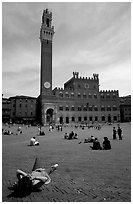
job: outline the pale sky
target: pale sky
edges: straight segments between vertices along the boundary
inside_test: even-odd
[[[53,25],[55,28],[55,34],[53,40],[53,60],[52,64],[53,70],[53,89],[56,87],[63,87],[64,83],[72,77],[73,71],[78,71],[81,77],[91,77],[93,73],[99,74],[100,84],[100,90],[119,90],[119,96],[125,96],[131,94],[131,3],[125,2],[111,3],[107,2],[101,3],[100,2],[68,3],[63,2],[55,3],[50,2],[50,3],[43,2],[39,3],[13,3],[4,2],[2,5],[2,92],[6,98],[7,97],[18,95],[22,95],[38,97],[40,93],[40,42],[39,38],[43,9],[48,8],[53,14]]]

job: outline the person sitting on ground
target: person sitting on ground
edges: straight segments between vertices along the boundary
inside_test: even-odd
[[[9,130],[4,130],[3,133],[5,135],[9,135],[14,134]]]
[[[91,136],[91,140],[92,142],[96,139],[95,138],[94,136]]]
[[[7,133],[9,134],[7,135],[9,135],[13,134],[9,129]]]
[[[3,129],[3,134],[6,135],[7,134],[7,130]]]
[[[69,135],[68,139],[73,139],[74,134],[73,130]]]
[[[39,144],[39,142],[34,138],[36,137],[32,137],[30,140],[30,146],[40,145]]]
[[[51,166],[49,170],[47,171],[43,168],[32,169],[32,173],[26,173],[23,171],[18,169],[16,172],[16,174],[18,181],[13,184],[14,185],[8,188],[11,190],[15,190],[17,189],[25,191],[24,190],[35,188],[33,189],[38,189],[44,184],[49,184],[51,182],[51,178],[48,176],[54,171],[55,171],[58,165],[59,164],[54,164],[56,165]]]
[[[21,129],[21,126],[18,126],[18,131],[22,130]]]
[[[78,136],[76,132],[74,135],[74,139],[78,139]]]
[[[68,139],[69,136],[68,133],[65,133],[64,135],[64,139]]]
[[[84,143],[90,143],[94,141],[95,139],[95,137],[93,136],[89,137],[88,139],[84,139]]]
[[[100,144],[100,143],[96,137],[95,140],[93,142],[93,146],[89,146],[94,150],[101,150],[102,148]]]
[[[49,127],[49,131],[52,132],[52,128],[53,129],[51,124]]]
[[[82,126],[82,130],[84,130],[84,126]]]
[[[107,150],[111,149],[111,145],[109,139],[106,137],[104,137],[103,145],[103,149],[106,150]]]
[[[40,134],[41,136],[46,134],[45,133],[44,131],[40,131]]]
[[[22,130],[21,129],[19,133],[22,134],[23,134]]]

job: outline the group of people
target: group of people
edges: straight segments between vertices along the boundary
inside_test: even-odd
[[[9,129],[8,130],[2,129],[2,133],[5,135],[9,135],[14,134],[10,129],[10,125],[9,124]],[[19,125],[17,129],[16,135],[22,134],[23,133],[21,127]]]
[[[58,131],[62,131],[63,129],[63,125],[62,124],[58,124],[57,123],[56,128]]]
[[[93,142],[93,146],[89,146],[94,150],[110,150],[111,148],[111,144],[108,138],[109,137],[104,137],[104,139],[102,145],[102,147],[98,139],[96,137]]]
[[[117,131],[115,127],[113,127],[113,138],[114,140],[117,139],[117,133],[120,141],[121,139],[122,141],[122,130],[118,124],[118,128]]]
[[[54,126],[53,125],[49,125],[49,131],[52,132],[54,128]]]
[[[22,126],[18,126],[17,133],[16,134],[18,135],[23,133],[21,127]]]
[[[69,139],[67,140],[74,139],[78,139],[78,136],[76,132],[75,134],[72,130],[69,134],[67,133],[64,134],[64,139]]]
[[[46,132],[42,131],[42,128],[40,124],[38,127],[38,135],[41,136],[45,135],[45,133]]]
[[[93,136],[90,137],[86,139],[84,139],[84,143],[90,143],[95,141],[95,137]]]
[[[2,133],[5,135],[9,135],[14,134],[9,130],[2,129]]]

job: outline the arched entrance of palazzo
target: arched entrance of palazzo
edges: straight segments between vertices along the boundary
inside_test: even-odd
[[[53,122],[53,114],[54,110],[52,108],[48,108],[50,109],[47,109],[46,114],[46,123],[48,123],[48,124]]]
[[[108,122],[111,123],[111,115],[109,113],[108,118]]]

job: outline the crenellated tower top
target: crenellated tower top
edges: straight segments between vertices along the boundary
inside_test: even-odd
[[[51,13],[48,9],[44,9],[46,10],[43,10],[42,21],[42,23],[40,31],[40,38],[41,42],[45,40],[47,40],[51,42],[52,42],[53,37],[54,33],[54,26],[52,26],[52,11]]]

